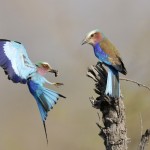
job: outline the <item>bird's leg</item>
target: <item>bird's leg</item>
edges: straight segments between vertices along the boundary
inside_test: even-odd
[[[62,85],[65,85],[62,83],[51,83],[51,85],[55,85],[57,88]]]
[[[45,79],[45,83],[46,82],[51,85],[56,85],[54,86],[58,87],[60,86],[65,84],[61,83],[54,83],[49,81]]]
[[[58,87],[65,84],[61,83],[54,83],[55,86]]]

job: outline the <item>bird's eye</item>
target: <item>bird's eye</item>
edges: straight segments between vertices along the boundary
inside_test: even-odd
[[[46,68],[49,66],[47,64],[43,64],[43,67]]]
[[[93,35],[95,34],[91,34],[91,37],[95,36]]]

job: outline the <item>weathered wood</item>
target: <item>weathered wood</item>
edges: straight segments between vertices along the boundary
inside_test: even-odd
[[[139,150],[144,150],[147,143],[148,143],[150,136],[150,129],[147,129],[145,133],[142,135],[141,140],[139,146]]]
[[[107,72],[103,66],[99,61],[96,66],[92,66],[88,69],[87,76],[91,78],[95,81],[95,87],[97,87],[93,90],[99,95],[95,100],[92,96],[90,99],[91,102],[93,107],[100,110],[102,114],[102,119],[104,126],[105,127],[103,127],[97,123],[98,127],[100,128],[100,132],[99,135],[103,138],[105,147],[106,147],[106,150],[127,150],[127,131],[125,123],[125,110],[123,101],[121,96],[119,99],[115,99],[107,96],[105,94],[106,83],[107,77]]]

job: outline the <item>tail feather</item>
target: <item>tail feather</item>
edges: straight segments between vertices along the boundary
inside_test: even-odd
[[[43,122],[46,138],[48,144],[48,139],[47,135],[45,122],[48,115],[48,111],[50,111],[56,103],[58,101],[59,97],[61,97],[66,98],[62,95],[57,93],[56,92],[46,88],[35,82],[31,80],[27,80],[29,81],[27,82],[30,93],[33,95],[36,100],[41,116]]]
[[[46,127],[45,121],[43,121],[43,124],[46,137],[47,145],[48,143],[48,139]]]
[[[47,91],[49,90],[45,90],[44,93],[44,94],[46,98],[47,100],[48,98],[48,102],[50,102],[51,103],[52,101],[52,105],[53,105],[57,103],[59,96],[60,95],[56,94],[55,95],[51,92],[49,91],[51,90]],[[52,100],[49,100],[50,98]]]
[[[59,97],[66,98],[66,97],[61,94],[54,92],[56,91],[50,90],[53,92],[51,94],[55,96],[55,95],[59,95]],[[46,91],[49,91],[49,89],[45,88]]]
[[[117,71],[113,69],[114,70],[110,69],[108,71],[107,82],[105,94],[115,98],[119,98],[120,96],[120,86],[119,79],[119,75],[118,71]]]
[[[54,91],[44,87],[45,86],[42,86],[39,84],[31,80],[29,80],[28,83],[29,90],[32,95],[33,95],[37,102],[37,103],[40,108],[39,109],[41,114],[42,120],[46,120],[44,118],[48,116],[46,115],[51,108],[55,105],[59,98],[60,97],[66,98],[63,95],[59,94],[58,93]]]
[[[66,98],[66,97],[60,94],[58,94],[60,97],[65,98]]]
[[[42,120],[45,121],[48,115],[47,113],[47,109],[44,107],[43,106],[43,105],[40,101],[38,97],[34,96],[35,98],[40,112]]]

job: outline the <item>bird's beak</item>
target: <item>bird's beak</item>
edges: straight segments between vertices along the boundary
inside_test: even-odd
[[[48,71],[55,74],[55,77],[59,76],[58,75],[58,70],[50,69],[52,70]]]
[[[82,41],[81,45],[83,45],[87,43],[87,39],[86,38]]]

